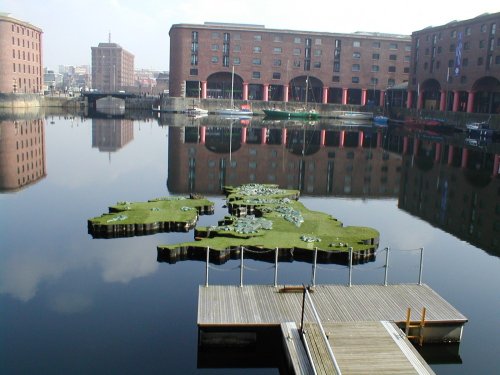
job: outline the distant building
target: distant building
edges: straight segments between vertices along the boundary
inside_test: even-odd
[[[45,68],[44,79],[44,88],[43,86],[44,91],[49,93],[53,93],[62,89],[63,79],[63,75],[59,73],[57,73],[51,70],[46,70]]]
[[[119,45],[115,43],[99,43],[98,47],[91,47],[92,55],[92,87],[97,90],[110,92],[115,91],[125,90],[134,86],[134,55],[124,49]]]
[[[162,72],[161,74],[160,72],[156,78],[156,93],[161,93],[165,94],[169,92],[169,73],[167,72]]]
[[[0,93],[41,93],[43,86],[42,41],[42,30],[39,28],[26,22],[12,18],[8,13],[0,13]]]
[[[423,109],[447,110],[452,111],[483,113],[500,113],[500,34],[498,29],[500,25],[500,13],[481,15],[477,17],[463,21],[453,21],[441,26],[429,27],[412,33],[411,78],[408,87],[408,107]]]
[[[363,32],[348,34],[269,29],[259,25],[207,23],[203,24],[173,24],[170,30],[170,96],[197,97],[200,90],[202,97],[227,98],[231,95],[232,67],[235,71],[233,94],[235,99],[251,100],[304,101],[307,92],[308,100],[320,103],[357,104],[383,104],[386,88],[408,81],[410,68],[411,36]]]

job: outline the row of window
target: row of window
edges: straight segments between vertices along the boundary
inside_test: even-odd
[[[38,66],[34,66],[23,64],[17,64],[17,71],[16,68],[16,63],[13,63],[13,72],[16,73],[21,73],[36,74],[36,75],[40,74],[39,68]]]
[[[23,48],[29,48],[33,49],[38,50],[39,46],[39,43],[33,42],[31,42],[31,45],[29,40],[22,39],[22,44],[20,38],[17,38],[17,46],[21,47],[21,43]],[[16,38],[14,37],[12,37],[12,45],[16,45]]]
[[[313,49],[313,57],[321,57],[323,54],[323,50],[319,49]],[[273,54],[282,54],[284,50],[280,47],[273,47]],[[300,56],[302,52],[301,48],[294,48],[292,52],[294,56]],[[253,46],[253,53],[262,53],[262,47],[258,46]],[[352,57],[354,59],[361,59],[361,52],[353,52]],[[211,44],[211,50],[215,52],[220,49],[218,44]],[[395,54],[389,54],[389,60],[396,61],[399,57]],[[380,53],[372,53],[372,59],[376,60],[380,60]],[[241,45],[234,45],[233,52],[241,52]],[[410,55],[404,57],[404,62],[410,62]],[[194,48],[194,43],[192,46],[192,52],[198,52]],[[225,53],[228,51],[222,51]],[[196,47],[198,46],[196,43]]]
[[[12,32],[16,32],[21,34],[23,35],[30,36],[38,40],[40,39],[40,33],[33,30],[26,29],[26,28],[21,26],[12,24],[11,26]]]
[[[493,55],[489,55],[487,59],[486,60],[486,64],[487,64],[489,68],[492,65],[494,60],[494,64],[499,65],[500,63],[500,55],[496,55],[494,58]],[[485,60],[484,57],[478,57],[476,61],[476,65],[478,66],[482,66],[485,64]],[[464,67],[468,67],[469,65],[469,59],[467,58],[463,58],[461,62],[461,66]],[[455,65],[455,61],[453,60],[449,60],[448,63],[448,67],[452,69]],[[430,66],[432,65],[425,61],[424,66],[424,70],[428,70]],[[436,61],[435,65],[436,69],[440,69],[440,61]]]
[[[259,58],[252,58],[252,65],[261,66],[263,61]],[[361,71],[361,64],[352,64],[351,71],[356,72]],[[371,65],[371,72],[380,72],[380,66],[378,65]],[[322,68],[321,62],[317,61],[312,63],[312,67],[318,69]],[[396,66],[388,66],[388,73],[396,73],[397,69]],[[296,59],[293,63],[293,68],[299,68],[301,65],[301,61]],[[211,63],[215,64],[219,63],[219,56],[212,56]],[[233,65],[240,65],[241,61],[239,57],[235,57],[237,58],[233,58]],[[277,67],[281,66],[281,60],[273,60],[273,66]],[[409,72],[409,67],[405,67],[403,73],[408,74]]]
[[[17,50],[17,54],[15,49],[13,49],[12,52],[12,58],[16,59],[16,54],[17,56],[17,59],[20,59],[30,61],[39,62],[39,56],[38,52],[37,54],[27,51],[29,52]]]
[[[468,26],[469,27],[465,27],[464,32],[466,36],[468,36],[472,35],[472,27]],[[492,23],[490,29],[490,35],[494,35],[496,32],[496,23]],[[480,32],[482,33],[486,33],[488,28],[488,24],[482,24],[480,27]],[[457,38],[457,36],[459,32],[456,30],[451,30],[450,33],[450,37],[453,38]],[[438,40],[442,38],[442,34],[440,32],[437,36]],[[426,35],[426,40],[428,41],[430,37],[430,35]]]
[[[311,38],[293,37],[293,44],[302,44]],[[283,35],[272,35],[271,38],[272,42],[281,43],[279,42],[284,42]],[[395,50],[399,49],[398,43],[394,42],[390,42],[387,47],[391,50]],[[258,34],[253,34],[253,42],[262,42],[262,35]],[[370,45],[374,48],[381,48],[382,44],[380,41],[372,41]],[[237,33],[231,33],[231,40],[241,40],[241,34]],[[351,45],[356,48],[360,48],[362,46],[362,41],[354,40]],[[221,39],[221,33],[214,31],[211,35],[212,39]],[[320,38],[314,38],[314,45],[323,45],[323,40]],[[411,51],[411,45],[405,44],[405,51]],[[194,31],[196,38],[193,35],[193,40],[197,40],[198,33]],[[227,38],[228,33],[224,33],[225,38]],[[340,40],[336,40],[336,44],[341,41]],[[363,43],[366,47],[366,42]]]
[[[480,49],[488,48],[489,51],[493,51],[495,47],[500,47],[500,38],[496,38],[496,44],[494,37],[488,41],[484,40],[480,40],[478,43],[479,50]],[[433,55],[434,57],[436,53],[438,54],[442,53],[442,46],[432,47]],[[463,43],[463,51],[471,50],[471,43],[468,41]],[[451,43],[449,47],[448,51],[454,53],[455,53],[457,48],[456,44]],[[426,47],[425,51],[425,55],[431,55],[431,49]]]

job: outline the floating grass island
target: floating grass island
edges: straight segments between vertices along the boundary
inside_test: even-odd
[[[195,241],[177,244],[158,246],[158,259],[169,259],[173,257],[184,257],[193,250],[197,252],[208,248],[215,252],[238,251],[242,247],[258,251],[264,251],[277,249],[281,252],[308,251],[315,250],[345,256],[351,247],[355,258],[362,258],[373,255],[379,243],[379,232],[371,228],[354,226],[344,227],[342,223],[330,215],[308,209],[298,201],[300,191],[280,189],[275,185],[248,184],[238,187],[225,187],[229,215],[219,222],[217,226],[195,227]]]
[[[109,207],[109,213],[88,220],[88,227],[89,233],[95,238],[104,238],[123,237],[139,235],[151,234],[159,232],[182,231],[186,232],[194,228],[200,214],[214,214],[214,203],[201,197],[193,195],[189,197],[165,197],[153,199],[146,202],[118,202],[116,205]]]

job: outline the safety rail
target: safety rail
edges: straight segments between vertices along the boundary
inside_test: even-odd
[[[244,256],[245,252],[257,254],[262,254],[274,252],[274,265],[268,268],[274,268],[274,286],[277,287],[278,283],[279,250],[278,248],[260,251],[258,251],[241,246],[238,247],[240,262],[239,266],[232,268],[231,270],[239,268],[240,270],[240,278],[239,283],[242,287],[244,283],[244,269],[251,270],[249,267],[244,265]],[[386,251],[385,264],[378,268],[385,268],[383,285],[388,285],[389,257],[390,252],[395,251],[402,251],[406,252],[411,251],[420,251],[420,256],[418,285],[422,285],[423,267],[423,260],[424,248],[391,250],[389,247],[385,247],[382,251]],[[312,251],[313,256],[312,265],[311,285],[313,288],[316,284],[316,277],[318,266],[318,252],[321,251],[316,248]],[[348,247],[348,265],[346,266],[339,265],[344,268],[348,267],[348,286],[352,286],[353,268],[353,251],[352,247]],[[210,253],[210,248],[206,247],[206,254],[205,286],[209,286]]]

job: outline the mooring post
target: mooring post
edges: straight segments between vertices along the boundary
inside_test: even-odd
[[[421,285],[422,285],[422,281],[423,263],[423,255],[424,249],[423,247],[419,249],[421,250],[420,256],[420,260],[419,275],[419,279],[418,284]]]
[[[386,252],[385,267],[384,282],[384,286],[387,286],[388,272],[389,263],[388,265],[389,260],[389,247],[387,247],[385,248]]]
[[[353,252],[353,248],[351,247],[349,247],[349,281],[348,286],[351,287],[352,285],[352,268]]]
[[[275,289],[277,287],[278,269],[278,248],[276,248],[275,251],[275,266],[274,281],[274,285]]]
[[[243,262],[244,252],[244,247],[242,246],[240,246],[240,281],[240,287],[244,286],[243,285],[243,270],[244,266]]]
[[[315,248],[314,253],[313,267],[312,270],[312,287],[316,286],[315,285],[316,274],[317,260],[317,254],[318,250],[316,246]]]
[[[205,287],[208,287],[209,273],[209,247],[207,247],[206,250],[206,268],[205,283]]]

